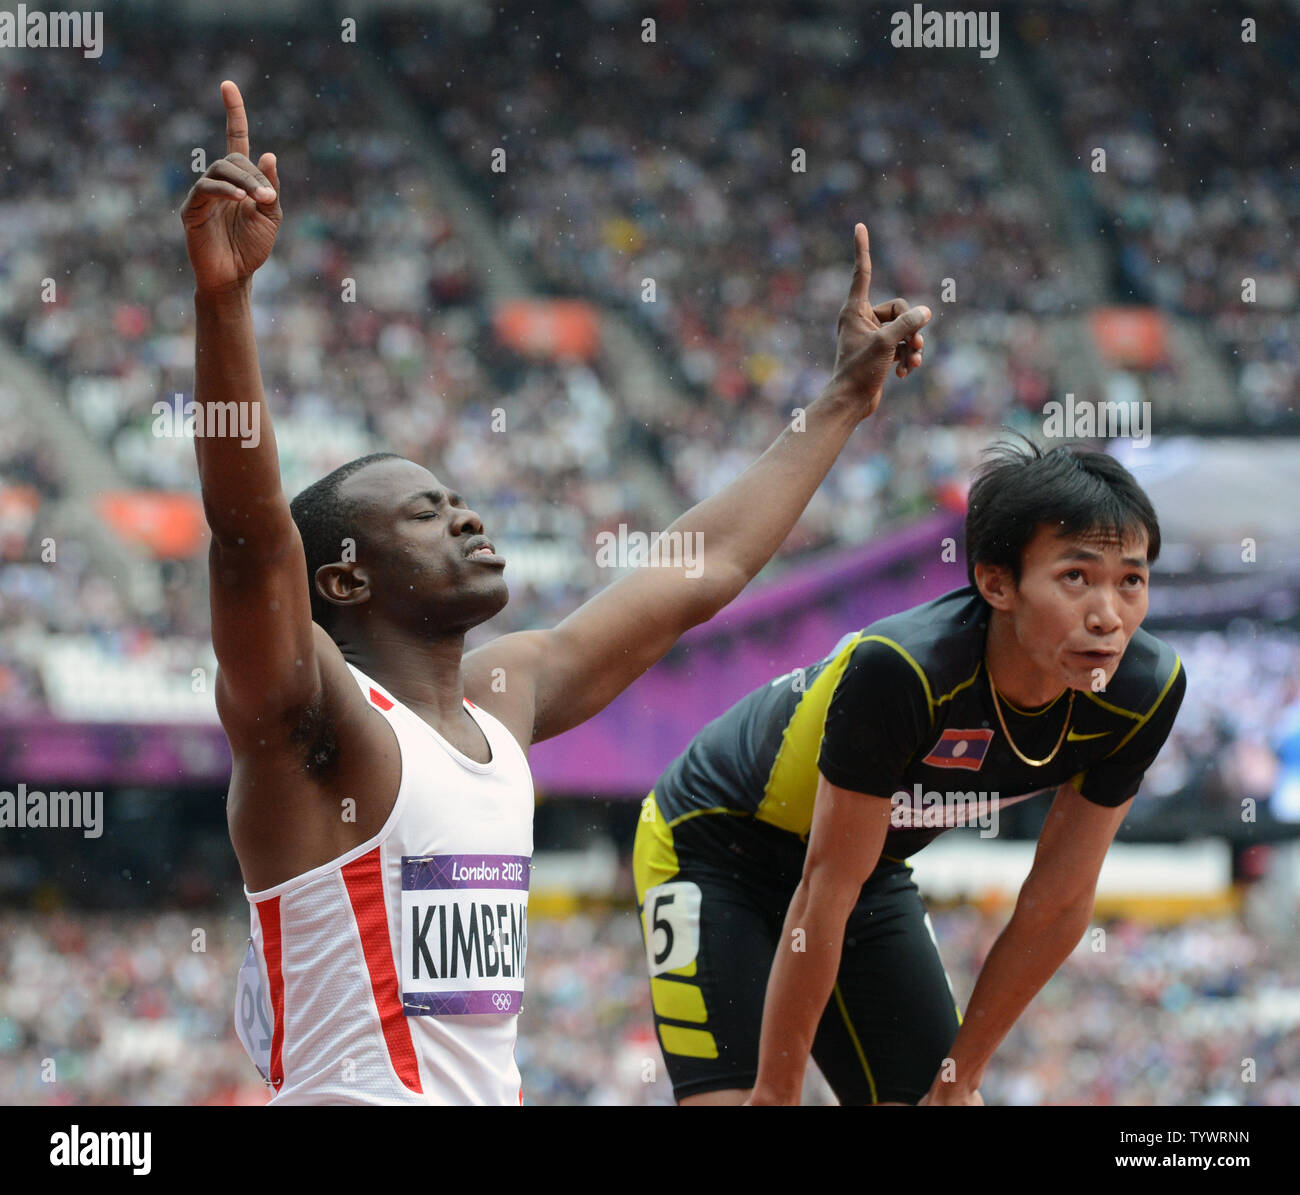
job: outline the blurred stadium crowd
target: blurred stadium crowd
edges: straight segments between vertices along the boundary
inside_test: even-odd
[[[987,1104],[1258,1105],[1300,1104],[1300,1035],[1294,995],[1300,985],[1300,957],[1266,948],[1234,919],[1204,919],[1160,929],[1123,921],[1107,924],[1106,950],[1094,951],[1089,934],[1032,1005],[995,1056],[980,1090]],[[17,1104],[248,1104],[265,1102],[267,1093],[235,1037],[232,1018],[234,979],[246,943],[242,922],[172,914],[146,916],[57,913],[28,919],[0,942],[0,1089]],[[537,920],[530,926],[528,986],[517,1051],[526,1104],[670,1105],[671,1089],[654,1034],[642,948],[634,912],[620,911]],[[965,907],[932,914],[936,934],[959,1004],[965,1005],[983,960],[1006,916]],[[806,1084],[806,1102],[835,1102],[818,1074]],[[192,950],[195,928],[206,928],[205,952]],[[1246,1059],[1254,1060],[1253,1080],[1243,1080]]]
[[[1100,144],[1112,147],[1105,172],[1093,174],[1095,196],[1118,243],[1120,274],[1133,295],[1195,319],[1231,359],[1236,384],[1251,420],[1262,426],[1294,420],[1300,383],[1300,327],[1295,318],[1300,270],[1300,180],[1294,167],[1300,150],[1300,82],[1291,66],[1300,54],[1300,23],[1285,5],[1223,5],[1210,20],[1186,20],[1186,11],[1152,0],[1089,0],[1085,3],[1033,6],[1020,26],[1041,79],[1058,90],[1057,114],[1071,150],[1086,164]],[[1255,309],[1241,304],[1245,279],[1256,282]],[[1152,44],[1179,47],[1174,55],[1150,54]],[[1242,38],[1246,18],[1256,23],[1254,41]]]
[[[1200,810],[1209,822],[1240,820],[1242,799],[1247,798],[1279,820],[1300,821],[1300,636],[1285,630],[1262,629],[1255,631],[1160,632],[1181,656],[1190,682],[1179,714],[1163,749],[1146,775],[1129,819],[1138,824],[1167,811],[1175,804]]]
[[[1033,316],[1063,312],[1079,301],[1059,234],[1031,217],[1043,202],[1034,182],[1015,170],[1001,141],[993,74],[946,56],[902,56],[856,44],[841,30],[799,28],[794,7],[743,9],[709,6],[691,12],[689,39],[664,31],[663,45],[626,49],[615,33],[585,22],[551,22],[539,16],[475,36],[456,21],[398,23],[385,31],[389,57],[495,208],[507,243],[560,291],[587,294],[647,325],[690,392],[689,408],[663,408],[649,428],[683,503],[700,500],[742,471],[820,389],[833,362],[835,317],[845,297],[854,222],[866,219],[874,243],[872,298],[928,302],[944,322],[927,331],[933,350],[926,369],[892,393],[888,415],[861,428],[815,499],[786,549],[861,541],[892,521],[932,505],[947,485],[960,487],[971,461],[952,429],[1010,422],[1060,388],[1050,352]],[[483,167],[498,145],[514,156],[505,174],[494,178]],[[961,105],[917,105],[912,97],[949,91],[968,97]],[[954,277],[958,302],[941,304],[937,280]],[[793,149],[807,152],[807,172],[792,170]],[[640,299],[645,278],[656,282],[655,302]],[[871,77],[871,103],[860,102],[862,78]],[[473,77],[453,66],[473,60]],[[801,85],[775,88],[780,77]]]

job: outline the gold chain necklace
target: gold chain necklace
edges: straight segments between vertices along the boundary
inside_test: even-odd
[[[997,689],[993,682],[986,655],[985,668],[988,675],[996,713],[1003,732],[1012,750],[1021,761],[1030,766],[1039,767],[1051,762],[1055,757],[1065,739],[1070,723],[1075,695],[1075,690],[1071,689],[1067,710],[1067,715],[1056,745],[1046,758],[1039,760],[1030,759],[1016,747],[1005,722],[999,703]]]

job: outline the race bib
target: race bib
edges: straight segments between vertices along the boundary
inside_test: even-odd
[[[701,888],[692,881],[672,881],[647,889],[643,911],[644,934],[651,977],[689,966],[698,957],[700,934]]]
[[[531,860],[526,856],[465,854],[406,857],[402,858],[402,994],[406,1015],[516,1014],[521,1012],[527,940],[526,919]]]
[[[269,1082],[272,1023],[269,1002],[251,938],[238,974],[235,1014],[237,1034],[247,1053],[264,1080]]]

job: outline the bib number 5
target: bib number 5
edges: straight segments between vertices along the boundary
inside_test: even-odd
[[[699,947],[701,892],[697,884],[687,881],[674,881],[651,888],[646,893],[643,915],[643,931],[651,977],[685,967],[696,959]]]

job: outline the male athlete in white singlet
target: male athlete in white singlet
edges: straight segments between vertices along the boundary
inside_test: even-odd
[[[508,634],[464,655],[464,635],[507,604],[504,564],[466,501],[417,463],[383,452],[348,462],[289,502],[282,491],[276,445],[259,373],[251,310],[251,276],[270,255],[282,217],[276,157],[249,158],[248,122],[237,86],[224,82],[228,153],[195,183],[181,213],[196,284],[196,453],[211,544],[210,573],[217,707],[234,756],[227,817],[251,909],[251,940],[239,980],[235,1019],[242,1041],[274,1093],[271,1103],[518,1104],[523,1098],[513,1050],[524,990],[533,798],[526,748],[593,717],[665,653],[687,629],[710,618],[738,594],[784,540],[856,426],[875,411],[891,366],[901,378],[921,364],[927,309],[896,300],[871,306],[868,231],[855,227],[856,262],[848,298],[839,316],[836,364],[824,391],[741,477],[673,522],[664,536],[697,535],[704,561],[633,570],[551,629]]]

